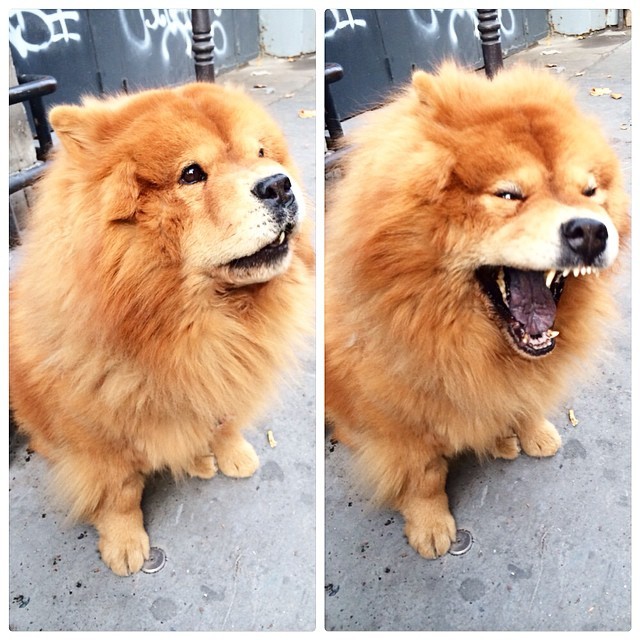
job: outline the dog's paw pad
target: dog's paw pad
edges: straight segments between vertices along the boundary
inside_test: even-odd
[[[529,426],[518,434],[521,446],[524,452],[528,455],[534,457],[546,457],[554,455],[561,446],[561,439],[555,427],[552,423],[545,419],[539,423]]]

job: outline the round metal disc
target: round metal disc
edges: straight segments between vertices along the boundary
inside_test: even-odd
[[[161,548],[155,547],[151,547],[149,553],[149,557],[144,563],[141,569],[142,572],[150,574],[158,572],[165,566],[166,560],[166,554]]]
[[[448,552],[452,555],[463,555],[470,549],[473,543],[473,539],[471,533],[464,529],[457,529],[456,534],[456,540],[452,544]]]

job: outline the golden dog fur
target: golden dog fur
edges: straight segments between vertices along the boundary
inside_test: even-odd
[[[294,166],[278,126],[255,102],[238,90],[197,82],[177,89],[158,89],[104,100],[86,99],[83,106],[54,107],[49,118],[62,144],[39,187],[39,199],[22,250],[21,266],[12,286],[10,309],[10,401],[18,424],[29,436],[31,446],[51,461],[58,491],[69,501],[71,516],[87,520],[97,527],[102,558],[116,574],[139,571],[150,549],[140,506],[145,476],[158,470],[207,478],[219,470],[230,476],[250,476],[259,465],[256,453],[239,431],[252,423],[273,397],[280,369],[289,365],[311,325],[313,249]],[[299,211],[297,226],[287,217],[287,241],[266,203],[251,192],[253,185],[269,175],[287,175],[292,183],[282,182],[286,198],[295,195]],[[271,242],[278,246],[278,260],[237,265],[233,261],[255,253]]]
[[[411,87],[370,117],[370,123],[354,136],[341,179],[334,186],[328,205],[325,269],[326,410],[337,437],[351,447],[357,463],[357,474],[371,484],[374,497],[404,514],[407,539],[420,554],[431,559],[446,552],[456,534],[445,491],[448,460],[464,451],[507,458],[517,457],[520,449],[532,456],[552,456],[560,445],[560,436],[544,415],[555,405],[588,354],[597,349],[611,315],[610,266],[630,227],[619,165],[596,122],[578,111],[569,88],[547,73],[523,68],[501,72],[492,82],[447,63],[435,76],[416,71]],[[546,355],[529,355],[514,344],[481,286],[475,271],[504,265],[531,273],[571,269],[564,282],[552,330],[539,340],[556,346]],[[560,257],[560,228],[574,218],[596,220],[595,227],[608,232],[607,252],[596,259],[601,275],[580,275],[579,269],[590,262]]]

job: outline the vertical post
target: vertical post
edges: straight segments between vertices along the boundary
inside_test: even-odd
[[[325,63],[325,126],[329,134],[326,146],[330,149],[336,148],[338,139],[343,136],[343,132],[338,113],[330,88],[331,84],[341,79],[344,75],[343,68],[338,63]]]
[[[214,48],[213,37],[211,31],[211,17],[208,9],[195,9],[191,10],[192,32],[192,38],[193,42],[192,47],[195,63],[195,72],[197,81],[215,82],[214,53]]]
[[[503,67],[502,53],[500,39],[500,24],[498,18],[498,10],[494,9],[485,9],[483,10],[477,10],[477,14],[479,22],[478,27],[480,37],[485,68],[485,72],[488,78],[492,79]]]

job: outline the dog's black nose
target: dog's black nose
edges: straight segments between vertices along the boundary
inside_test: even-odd
[[[255,183],[250,192],[268,205],[273,206],[287,206],[295,200],[290,180],[286,175],[279,173],[262,179]]]
[[[561,225],[561,233],[571,250],[580,256],[585,264],[589,265],[605,250],[608,237],[608,232],[605,224],[597,220],[586,218],[575,218]]]

